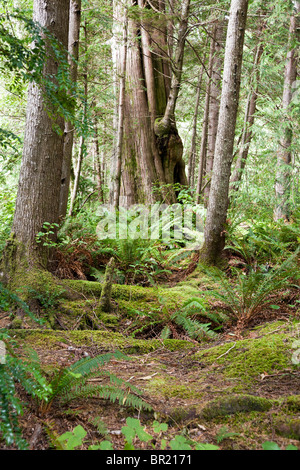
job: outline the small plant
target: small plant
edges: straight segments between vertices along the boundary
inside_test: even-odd
[[[113,353],[100,355],[93,357],[86,357],[81,359],[68,367],[63,367],[55,372],[48,382],[49,387],[51,391],[46,398],[38,402],[38,408],[41,414],[46,414],[50,409],[54,400],[58,400],[60,403],[64,404],[79,398],[87,398],[96,397],[106,399],[112,402],[118,401],[120,405],[131,406],[138,409],[143,409],[150,410],[151,406],[140,398],[141,392],[135,387],[127,382],[100,368],[113,358],[120,359],[129,359],[121,353],[117,351]],[[107,378],[107,383],[97,383],[88,381],[95,377],[100,377]],[[37,369],[39,362],[37,356],[35,362]]]
[[[211,268],[206,272],[217,285],[206,295],[221,300],[237,321],[239,326],[244,327],[265,307],[271,305],[271,294],[275,294],[284,288],[291,285],[291,279],[295,278],[297,272],[295,262],[296,253],[277,267],[265,272],[261,270],[250,269],[248,273],[242,272],[232,268],[232,271],[235,276],[233,280],[229,278],[218,268]]]
[[[277,443],[271,441],[267,441],[262,444],[263,451],[264,450],[270,450],[274,451],[275,450],[281,450]],[[293,445],[289,445],[284,449],[287,450],[297,450],[299,449],[295,446]]]
[[[24,449],[28,448],[27,442],[23,439],[21,430],[18,421],[19,417],[23,412],[23,405],[16,394],[15,382],[19,382],[25,391],[31,396],[43,400],[47,399],[50,389],[46,382],[45,378],[40,374],[40,370],[35,367],[35,364],[31,363],[30,358],[24,359],[19,358],[15,352],[16,348],[16,344],[10,335],[9,330],[0,329],[0,341],[5,345],[5,354],[0,363],[0,433],[8,446],[14,445],[19,449]],[[39,324],[43,323],[41,320],[36,318],[29,308],[28,305],[15,294],[11,292],[0,283],[0,310],[7,311],[12,307],[17,306],[23,310],[26,315]]]
[[[43,227],[42,226],[43,231],[38,232],[36,236],[36,241],[39,245],[40,242],[44,247],[46,247],[50,248],[57,247],[57,243],[53,241],[53,236],[59,227],[58,223],[54,223],[50,224],[49,222],[44,222]]]
[[[203,338],[214,339],[218,334],[211,329],[211,322],[205,323],[198,320],[196,316],[207,318],[213,322],[219,324],[223,321],[223,316],[208,312],[207,307],[203,299],[199,298],[192,298],[185,302],[181,308],[172,312],[166,303],[165,299],[159,297],[160,305],[160,309],[153,309],[147,313],[136,310],[133,311],[134,316],[137,317],[133,325],[130,326],[130,329],[137,326],[131,333],[134,336],[141,333],[146,329],[159,327],[161,331],[160,336],[163,340],[172,336],[176,338],[183,338],[189,340],[202,340]],[[147,323],[143,320],[148,317]],[[143,325],[139,326],[142,319]]]
[[[52,289],[48,289],[46,288],[41,291],[35,289],[31,287],[26,287],[26,289],[31,296],[31,298],[36,299],[39,303],[43,309],[48,309],[56,307],[58,304],[58,302],[62,295],[65,291],[66,290],[58,288]]]
[[[218,444],[222,442],[224,440],[232,437],[239,436],[239,433],[232,432],[228,431],[227,427],[225,426],[219,430],[217,435],[216,438]]]
[[[154,421],[152,425],[152,433],[147,432],[141,424],[139,419],[128,417],[126,420],[126,426],[122,427],[121,432],[124,438],[124,450],[140,450],[134,446],[137,444],[140,448],[142,443],[150,443],[153,449],[166,450],[166,448],[170,448],[172,450],[219,450],[219,447],[209,444],[195,442],[181,435],[177,435],[168,443],[162,436],[168,429],[168,425],[165,423],[161,423]],[[70,432],[69,431],[58,437],[52,439],[54,444],[58,449],[69,450],[74,450],[79,447],[82,447],[85,438],[87,434],[83,427],[79,425]],[[109,441],[105,440],[97,444],[88,446],[88,450],[105,450],[103,451],[113,450],[113,444]]]

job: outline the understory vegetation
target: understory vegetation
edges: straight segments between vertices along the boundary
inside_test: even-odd
[[[0,0],[0,450],[97,450],[101,451],[300,450],[300,304],[299,67],[299,0],[177,0],[159,1],[137,0]]]

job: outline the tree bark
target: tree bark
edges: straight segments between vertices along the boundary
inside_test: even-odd
[[[202,65],[200,72],[197,86],[196,99],[193,119],[192,132],[191,146],[189,155],[188,174],[188,183],[191,188],[194,188],[195,178],[196,154],[197,129],[197,125],[199,109],[200,102],[201,88],[204,70],[204,66]]]
[[[211,85],[213,65],[213,61],[215,50],[215,40],[216,28],[214,28],[213,33],[211,39],[209,59],[208,72],[206,88],[205,103],[204,110],[204,114],[202,126],[202,134],[200,152],[198,170],[198,174],[196,192],[196,201],[198,205],[200,201],[201,193],[203,178],[204,167],[206,162],[207,146],[207,137],[209,121],[209,114],[211,94]]]
[[[33,82],[29,85],[26,124],[22,162],[20,172],[15,211],[12,230],[15,247],[13,257],[16,263],[15,268],[23,257],[29,266],[41,263],[46,269],[49,265],[48,248],[43,246],[43,243],[38,244],[36,240],[37,233],[43,230],[43,223],[57,224],[59,220],[59,211],[61,174],[63,154],[63,142],[64,118],[55,113],[55,109],[51,109],[51,114],[55,119],[50,117],[49,112],[50,103],[46,102],[43,87]],[[62,47],[67,50],[68,42],[69,0],[56,0],[48,1],[34,0],[34,20],[44,28],[59,41]],[[45,36],[47,59],[44,66],[43,75],[56,82],[56,78],[59,68],[59,64],[50,45],[47,36]],[[56,231],[54,227],[52,240],[55,241]]]
[[[290,196],[291,174],[291,148],[293,136],[291,125],[289,121],[289,113],[292,97],[292,86],[297,77],[298,50],[291,46],[299,36],[299,21],[298,17],[300,10],[300,1],[294,2],[295,8],[295,13],[291,16],[289,34],[289,44],[285,69],[284,80],[284,86],[282,102],[283,124],[282,138],[280,139],[277,155],[277,167],[275,187],[276,205],[274,212],[274,220],[289,220],[290,214],[290,204],[289,200]]]
[[[74,125],[70,122],[65,122],[64,141],[64,155],[62,167],[61,189],[60,198],[60,219],[62,220],[66,217],[70,184],[71,173],[72,155],[74,136]],[[71,79],[75,84],[77,81],[77,76],[78,68],[77,64],[79,57],[79,44],[80,34],[81,12],[81,0],[70,0],[70,7],[69,30],[68,45],[70,72]]]
[[[128,13],[125,9],[125,19],[123,29],[123,45],[122,60],[120,81],[119,88],[118,113],[117,141],[115,158],[116,160],[116,169],[114,185],[112,193],[113,199],[113,207],[118,209],[120,202],[121,179],[122,161],[122,153],[124,130],[124,117],[125,101],[126,79],[127,53],[128,17]]]
[[[84,98],[83,123],[83,127],[82,134],[80,137],[79,153],[77,163],[75,174],[74,184],[72,190],[69,212],[68,216],[73,216],[74,208],[77,196],[79,185],[83,160],[86,153],[86,138],[84,134],[85,133],[84,129],[87,125],[87,116],[88,84],[88,77],[87,54],[87,43],[88,39],[87,34],[87,24],[85,21],[84,26],[84,39],[85,61],[83,73],[84,89]]]
[[[104,203],[104,193],[103,189],[104,183],[104,177],[103,168],[101,162],[99,148],[99,140],[98,129],[97,118],[95,115],[94,120],[94,137],[93,142],[94,164],[94,169],[96,180],[98,196],[98,199],[100,203]]]
[[[229,20],[227,32],[221,100],[217,135],[216,139],[214,160],[210,194],[208,204],[204,235],[204,244],[201,251],[200,258],[201,261],[208,264],[215,264],[220,260],[224,246],[225,235],[224,233],[229,201],[228,195],[229,189],[229,184],[238,107],[242,65],[243,49],[248,7],[248,0],[232,0],[231,4]]]
[[[244,125],[241,142],[237,159],[235,165],[234,171],[231,176],[230,182],[231,184],[231,188],[237,190],[243,174],[245,168],[251,142],[252,138],[252,128],[254,123],[255,117],[258,92],[260,76],[259,67],[260,62],[263,52],[263,45],[261,42],[256,49],[254,65],[254,71],[255,79],[250,81],[250,85],[252,89],[249,94],[247,101],[245,116]]]
[[[213,54],[210,81],[210,95],[208,119],[207,140],[207,144],[205,164],[205,178],[204,201],[205,208],[207,207],[210,190],[210,182],[212,174],[213,163],[214,159],[215,145],[218,125],[222,79],[223,57],[222,53],[225,39],[224,34],[225,28],[224,21],[220,21],[214,26],[213,41]]]
[[[168,48],[167,27],[164,12],[164,2],[156,0],[150,3],[143,0],[134,1],[130,0],[129,4],[138,6],[139,17],[130,15],[128,21],[128,45],[126,72],[126,86],[124,122],[124,132],[125,138],[122,147],[122,180],[120,196],[120,205],[127,206],[138,203],[151,203],[162,199],[166,202],[175,202],[176,196],[172,186],[176,182],[186,185],[185,165],[182,157],[183,146],[176,127],[175,116],[175,109],[181,81],[183,55],[190,0],[185,0],[182,5],[181,18],[176,47],[174,45],[174,56],[171,67],[167,52]],[[115,17],[124,21],[124,14],[118,1],[114,3]],[[120,47],[117,51],[117,63],[120,62]]]

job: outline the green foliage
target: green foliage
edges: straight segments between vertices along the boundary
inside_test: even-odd
[[[15,204],[15,194],[11,190],[7,188],[3,188],[0,193],[0,253],[4,249],[6,241],[9,237],[11,229],[13,219]]]
[[[217,299],[221,300],[230,311],[234,318],[240,322],[246,324],[253,319],[258,312],[263,308],[271,305],[271,295],[276,293],[290,285],[297,276],[298,278],[296,265],[297,253],[296,253],[280,264],[269,270],[255,269],[251,269],[247,272],[232,268],[233,278],[232,280],[218,268],[210,268],[206,272],[215,283],[214,290],[208,291],[207,295]]]
[[[14,354],[11,339],[6,333],[0,332],[0,338],[5,344],[8,352],[6,356],[6,360],[5,364],[0,364],[0,433],[8,446],[16,445],[20,449],[27,449],[27,444],[22,437],[22,433],[19,427],[18,418],[23,412],[22,404],[16,394],[15,385],[15,381],[19,382],[26,392],[29,395],[40,400],[46,400],[50,390],[43,376],[41,376],[39,369],[36,369],[34,365],[27,360],[21,360]]]
[[[218,432],[216,440],[217,440],[217,444],[221,443],[224,439],[227,439],[232,437],[240,435],[237,433],[228,431],[227,427],[225,426],[218,431]]]
[[[281,450],[277,443],[271,441],[267,441],[262,444],[263,451],[264,450],[269,450],[273,451],[277,450]],[[289,445],[284,449],[287,450],[297,450],[299,449],[295,446],[293,445]]]
[[[60,446],[61,451],[62,450],[73,450],[81,446],[84,438],[86,437],[87,433],[83,428],[82,426],[78,425],[71,432],[67,432],[57,438],[57,441]]]
[[[218,326],[226,319],[226,315],[212,313],[208,311],[207,304],[202,298],[192,298],[185,302],[180,309],[173,311],[167,306],[166,299],[159,297],[160,307],[152,309],[148,312],[142,312],[133,309],[132,314],[136,319],[130,327],[131,335],[135,336],[150,328],[154,330],[159,328],[161,338],[166,339],[173,335],[187,339],[200,341],[204,339],[216,339],[217,333],[211,329],[211,322],[207,323],[200,322],[200,318],[205,318],[209,319]]]
[[[4,311],[8,311],[17,307],[22,309],[22,311],[38,324],[42,325],[44,323],[43,319],[37,318],[31,311],[27,304],[16,294],[11,292],[11,291],[4,287],[0,281],[0,310]]]
[[[195,442],[182,435],[177,435],[168,443],[165,438],[161,437],[168,431],[168,425],[165,423],[159,423],[158,421],[154,421],[152,425],[152,434],[149,434],[141,424],[139,419],[128,417],[126,420],[126,426],[122,427],[121,432],[124,437],[124,450],[139,450],[135,446],[136,444],[147,443],[151,441],[156,442],[151,444],[154,449],[166,450],[166,448],[170,448],[172,450],[219,450],[219,447],[209,444]],[[70,432],[67,432],[55,439],[54,442],[57,448],[67,450],[74,450],[79,447],[81,447],[87,434],[83,427],[79,425]],[[113,450],[113,444],[109,441],[103,441],[98,444],[89,446],[87,450]]]
[[[16,345],[8,331],[3,328],[0,332],[0,340],[5,346],[5,360],[0,365],[0,434],[8,446],[15,446],[19,449],[27,449],[27,442],[23,439],[21,430],[18,422],[18,418],[23,412],[23,405],[17,396],[15,386],[16,381],[21,385],[28,395],[40,400],[46,400],[50,391],[49,386],[36,364],[32,359],[32,355],[30,351],[28,357],[24,359],[19,358],[15,352]],[[11,300],[18,302],[27,313],[29,308],[22,303],[17,297],[11,294],[0,285],[0,308],[6,310],[10,307]]]
[[[48,412],[54,400],[57,399],[62,403],[66,403],[79,398],[84,398],[97,397],[109,400],[112,402],[118,401],[120,405],[131,406],[140,409],[152,409],[149,405],[140,398],[141,392],[135,387],[112,374],[102,369],[104,364],[113,358],[126,360],[128,358],[118,351],[110,354],[99,355],[95,357],[89,357],[83,358],[68,367],[63,367],[55,372],[48,382],[52,392],[47,398],[39,403],[39,407],[42,413]],[[107,383],[101,383],[89,382],[90,378],[98,377],[107,378]]]
[[[65,290],[63,289],[58,288],[52,289],[45,287],[42,292],[31,287],[26,286],[28,287],[24,288],[26,289],[32,299],[36,299],[39,303],[43,309],[48,309],[53,308],[57,306],[62,295]]]
[[[52,237],[60,226],[56,223],[49,224],[51,223],[48,222],[44,222],[43,227],[43,231],[38,232],[36,236],[36,241],[37,243],[41,243],[44,247],[56,247],[57,243],[53,241]]]
[[[228,227],[227,242],[226,249],[241,256],[245,261],[248,266],[259,265],[277,263],[288,256],[298,248],[300,237],[299,220],[295,216],[295,221],[289,224],[282,222],[277,222],[256,220],[255,223],[246,220],[243,223],[239,218]]]

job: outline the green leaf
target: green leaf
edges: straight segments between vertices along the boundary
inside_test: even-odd
[[[220,448],[218,446],[210,444],[204,443],[197,443],[195,447],[195,450],[220,450]]]
[[[100,445],[96,445],[90,446],[91,450],[113,450],[113,446],[111,442],[106,440],[101,442]]]
[[[126,441],[130,444],[132,443],[133,439],[137,436],[141,441],[146,442],[147,442],[152,439],[152,436],[145,432],[143,426],[141,425],[139,420],[134,418],[128,417],[126,420],[127,426],[122,427],[121,431],[125,437]]]
[[[277,443],[269,441],[267,441],[263,443],[262,446],[264,450],[281,450]]]
[[[158,421],[154,421],[153,424],[153,429],[155,433],[166,432],[168,429],[168,424],[166,423],[159,423]]]
[[[57,438],[59,442],[65,445],[65,450],[73,450],[78,447],[82,445],[84,437],[88,434],[87,433],[81,425],[78,425],[78,426],[74,428],[72,432],[67,432]]]
[[[172,450],[192,450],[192,449],[187,440],[184,436],[177,435],[170,443],[170,446]]]

